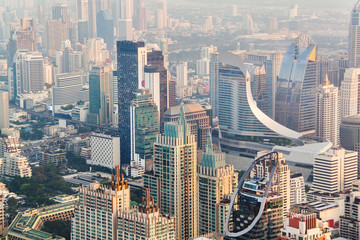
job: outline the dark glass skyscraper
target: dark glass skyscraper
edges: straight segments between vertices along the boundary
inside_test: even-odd
[[[146,50],[144,42],[118,41],[117,44],[117,48],[118,94],[119,97],[118,102],[118,111],[119,119],[118,117],[120,138],[121,163],[129,163],[131,154],[130,131],[130,107],[131,101],[135,99],[136,95],[136,92],[143,80],[144,75],[143,70],[146,63]]]
[[[106,10],[103,10],[99,12],[98,11],[96,19],[97,23],[97,36],[103,38],[109,50],[113,50],[114,46],[114,21],[110,12]]]

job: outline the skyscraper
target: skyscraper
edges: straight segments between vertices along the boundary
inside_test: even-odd
[[[342,119],[349,116],[357,115],[360,111],[359,112],[360,106],[359,104],[360,100],[360,90],[359,92],[360,86],[360,69],[352,68],[348,68],[350,69],[346,69],[344,75],[344,79],[341,84],[340,91],[340,95],[341,117]]]
[[[61,49],[62,42],[68,39],[67,29],[67,25],[60,19],[51,19],[53,20],[48,20],[46,23],[46,42],[47,52],[49,56],[55,56],[56,52],[57,51]]]
[[[0,90],[0,130],[4,128],[9,128],[9,103],[8,92]]]
[[[90,113],[88,117],[88,121],[97,124],[104,125],[111,125],[113,118],[113,72],[110,65],[106,65],[100,66],[93,67],[89,77],[89,85]]]
[[[302,34],[289,46],[283,60],[277,84],[275,115],[275,120],[281,124],[289,128],[298,132],[313,132],[315,129],[315,106],[317,79],[317,45],[308,35]]]
[[[326,74],[326,77],[321,87],[318,88],[316,102],[316,135],[327,139],[332,142],[333,146],[339,146],[339,128],[340,122],[339,105],[339,101],[338,88],[331,84],[330,83]]]
[[[169,123],[165,124],[165,128],[164,135],[158,135],[157,140],[154,145],[154,170],[153,174],[149,173],[144,175],[144,184],[146,188],[150,188],[155,200],[163,214],[170,214],[176,217],[176,239],[183,240],[197,238],[198,230],[198,208],[197,173],[196,169],[197,159],[197,150],[195,136],[190,133],[190,126],[186,123],[185,114],[181,106],[179,123]]]
[[[147,53],[147,61],[148,67],[145,68],[145,88],[151,89],[152,94],[155,102],[158,106],[159,116],[160,120],[160,124],[162,123],[164,115],[166,111],[169,107],[169,75],[168,71],[165,67],[164,56],[162,52],[154,50]],[[156,80],[159,76],[158,81]]]
[[[141,167],[145,170],[146,161],[153,158],[153,147],[156,137],[159,133],[159,125],[160,127],[159,119],[158,108],[153,101],[151,93],[149,89],[145,89],[137,91],[135,99],[131,103],[130,107],[131,117],[131,161],[135,161],[137,167]]]
[[[359,33],[360,29],[360,1],[358,1],[355,5],[351,13],[350,23],[349,30],[349,46],[348,50],[349,62],[349,66],[355,68],[356,68],[360,67],[360,46],[359,48],[360,41],[360,37]]]
[[[119,127],[121,143],[121,157],[122,163],[127,163],[131,160],[130,127],[131,123],[130,118],[130,102],[136,98],[135,92],[141,87],[142,82],[144,79],[144,67],[147,63],[146,50],[144,42],[119,41],[117,42],[118,84],[118,90],[119,102],[118,100]]]
[[[87,33],[89,38],[94,38],[97,36],[96,31],[96,4],[95,0],[76,0],[76,7],[78,22],[87,22]],[[79,29],[80,31],[80,26]]]
[[[198,167],[199,205],[199,234],[202,235],[215,234],[215,237],[218,233],[219,227],[222,223],[218,217],[215,210],[221,202],[227,196],[233,193],[238,183],[238,173],[234,171],[234,167],[225,163],[226,157],[224,153],[218,152],[213,149],[211,134],[209,131],[205,152],[203,153],[202,162]]]
[[[312,191],[318,191],[328,193],[336,193],[345,191],[350,190],[352,186],[352,182],[357,179],[358,167],[358,153],[356,152],[346,150],[342,148],[333,148],[321,154],[317,155],[315,158],[313,180]]]
[[[20,29],[16,31],[17,47],[17,49],[21,50],[25,50],[33,52],[37,50],[36,40],[35,31],[35,27],[34,22],[32,18],[22,18],[20,22]]]
[[[97,14],[96,22],[97,28],[97,36],[104,39],[105,43],[106,43],[109,50],[113,50],[114,48],[114,21],[110,12],[111,11],[105,10],[103,10],[98,13]]]
[[[176,68],[177,86],[182,87],[188,86],[188,66],[187,62],[183,62],[179,64],[176,67]]]

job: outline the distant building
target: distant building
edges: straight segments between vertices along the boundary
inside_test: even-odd
[[[55,56],[57,51],[61,49],[61,45],[62,41],[64,41],[68,39],[68,28],[66,24],[61,20],[63,19],[51,19],[53,20],[48,20],[46,23],[46,45],[48,56]]]
[[[90,140],[91,154],[91,158],[87,160],[87,164],[100,166],[108,168],[113,169],[121,163],[120,158],[120,137],[114,137],[107,135],[99,134],[95,134],[90,136]]]
[[[357,179],[358,167],[358,153],[356,152],[346,150],[342,148],[332,148],[325,152],[316,156],[315,157],[313,173],[313,184],[311,190],[316,191],[327,193],[334,193],[341,192],[352,189],[352,182]]]
[[[117,225],[118,227],[118,219],[120,212],[130,210],[130,188],[120,175],[120,170],[118,166],[115,170],[115,175],[112,175],[112,180],[109,186],[103,186],[98,183],[91,183],[89,187],[79,187],[79,196],[80,200],[78,205],[75,206],[75,213],[73,219],[72,217],[71,239],[75,240],[92,239],[116,239],[118,232]]]
[[[198,236],[198,195],[196,163],[197,163],[197,153],[196,140],[195,136],[191,134],[190,127],[186,120],[183,105],[180,108],[180,118],[178,123],[166,123],[165,128],[164,135],[158,135],[157,140],[154,145],[154,173],[144,173],[144,187],[150,189],[160,209],[161,213],[175,215],[176,223],[176,239],[192,239]],[[186,166],[186,168],[180,166]]]
[[[37,49],[37,44],[35,30],[34,20],[31,18],[22,18],[20,22],[20,27],[16,32],[17,49],[22,50],[26,50],[31,52],[35,52]]]
[[[360,19],[359,21],[360,15],[360,3],[358,0],[351,13],[349,31],[348,53],[349,59],[349,67],[358,68],[360,67],[360,50],[359,46],[360,42],[360,38],[358,34],[360,30]]]
[[[207,114],[204,108],[199,104],[185,104],[183,107],[187,124],[189,124],[191,131],[191,133],[195,135],[197,142],[198,149],[204,150],[206,145],[207,135],[211,128],[210,123],[210,118]],[[177,107],[172,107],[168,109],[165,113],[164,118],[164,123],[169,123],[178,121],[180,117],[180,112],[181,106],[175,106]]]
[[[176,70],[177,86],[182,87],[188,86],[188,63],[186,62],[182,62],[176,66]]]
[[[320,137],[325,138],[332,142],[333,146],[339,146],[339,133],[340,117],[339,108],[340,106],[339,101],[339,97],[338,88],[329,82],[327,75],[322,85],[318,89],[316,97],[316,113],[315,115],[316,119],[315,126],[315,130],[316,136]]]
[[[106,65],[104,66],[99,66],[93,67],[89,77],[89,97],[90,103],[89,110],[88,121],[95,124],[106,125],[111,125],[113,120],[113,76],[113,72],[110,65]]]
[[[152,96],[149,89],[144,90],[139,90],[137,94],[135,99],[131,103],[130,107],[131,119],[131,161],[135,162],[137,166],[146,169],[146,162],[153,159],[154,149],[154,143],[159,132],[160,128],[158,108],[153,101]]]
[[[0,89],[0,130],[4,128],[9,128],[9,103],[8,92],[2,91]]]
[[[45,165],[49,165],[61,167],[61,166],[65,166],[66,162],[66,152],[65,152],[61,150],[55,150],[57,151],[42,152],[40,155],[40,164]]]
[[[19,153],[15,152],[4,152],[4,157],[0,159],[0,172],[1,178],[10,178],[15,176],[24,177],[31,177],[32,175],[32,171],[26,157],[21,156]]]
[[[360,99],[360,94],[358,89],[360,74],[360,69],[350,68],[351,69],[346,69],[344,75],[344,79],[341,84],[340,91],[340,100],[341,118],[342,118],[359,114],[360,105],[358,104]]]
[[[121,143],[121,158],[124,163],[130,162],[131,158],[131,147],[130,140],[131,132],[130,107],[131,101],[135,99],[135,93],[137,89],[141,88],[141,84],[144,79],[144,67],[147,63],[145,43],[143,42],[119,41],[117,45],[118,88],[118,94],[119,98],[118,105],[118,118]]]
[[[111,12],[107,10],[101,10],[101,11],[97,13],[96,19],[97,31],[97,36],[104,39],[105,43],[106,43],[109,50],[113,50],[115,45],[114,38],[114,21],[112,17]]]

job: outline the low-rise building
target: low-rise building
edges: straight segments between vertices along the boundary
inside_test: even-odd
[[[66,162],[66,152],[60,149],[55,150],[46,152],[41,152],[40,155],[40,161],[39,161],[41,165],[47,165],[60,166],[64,166]]]

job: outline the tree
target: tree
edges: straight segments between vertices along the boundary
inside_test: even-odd
[[[12,221],[15,217],[17,214],[18,203],[17,199],[13,198],[15,197],[10,197],[7,202],[8,207],[7,212],[9,216],[9,221]]]
[[[54,220],[56,221],[49,221],[45,222],[43,227],[42,230],[43,231],[54,234],[60,236],[61,236],[67,239],[70,239],[71,229],[71,225],[70,221],[58,220]]]

